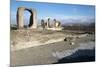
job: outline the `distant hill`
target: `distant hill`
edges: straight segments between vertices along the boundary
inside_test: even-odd
[[[88,33],[93,33],[91,32],[95,33],[95,23],[94,22],[92,23],[82,24],[76,23],[71,25],[67,25],[66,23],[66,25],[62,25],[64,28],[64,30],[71,30],[84,31]]]

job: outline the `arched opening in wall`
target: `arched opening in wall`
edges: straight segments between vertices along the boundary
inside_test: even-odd
[[[24,12],[24,16],[23,14],[24,18],[24,28],[28,28],[30,23],[31,13],[30,11],[26,10]]]

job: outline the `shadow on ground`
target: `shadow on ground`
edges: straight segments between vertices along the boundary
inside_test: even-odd
[[[52,63],[54,64],[65,63],[69,63],[82,62],[88,62],[95,61],[95,49],[90,49],[92,50],[88,49],[84,49],[86,50],[79,50],[75,52],[75,53],[70,56],[65,57],[57,61],[59,62],[56,63]]]

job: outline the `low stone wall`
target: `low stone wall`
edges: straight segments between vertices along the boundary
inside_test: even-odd
[[[47,30],[54,30],[58,31],[63,29],[63,27],[59,27],[57,28],[47,28]]]

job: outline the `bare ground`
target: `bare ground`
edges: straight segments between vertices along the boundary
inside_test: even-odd
[[[27,65],[31,65],[44,64],[50,64],[55,63],[59,60],[58,58],[53,56],[54,54],[52,53],[58,52],[62,52],[66,50],[73,50],[81,45],[79,44],[81,43],[88,42],[93,41],[93,42],[95,41],[95,37],[94,34],[83,34],[83,32],[75,32],[71,33],[73,32],[61,31],[55,31],[57,32],[51,31],[28,31],[22,30],[24,31],[11,31],[11,41],[12,43],[10,44],[14,46],[11,46],[11,66]],[[23,44],[18,44],[20,43],[23,42],[24,44],[22,45],[26,44],[24,43],[31,42],[31,45],[33,46],[26,48],[28,46],[24,46],[26,47],[24,48],[18,49],[18,48],[21,48],[19,47],[17,48],[18,50],[14,50],[17,44],[18,45],[20,46],[21,45]],[[39,46],[34,46],[34,41],[38,41],[39,43],[43,43],[43,44],[48,41],[50,41],[50,42],[46,43],[48,44],[43,45],[37,44],[37,43],[35,44]],[[61,41],[57,41],[57,39],[62,39]],[[64,41],[64,38],[66,38],[66,41]],[[55,41],[51,42],[53,40],[54,40],[56,41],[54,42]],[[27,43],[26,45],[28,45]],[[89,45],[91,45],[90,43]],[[71,40],[68,40],[69,39]]]

